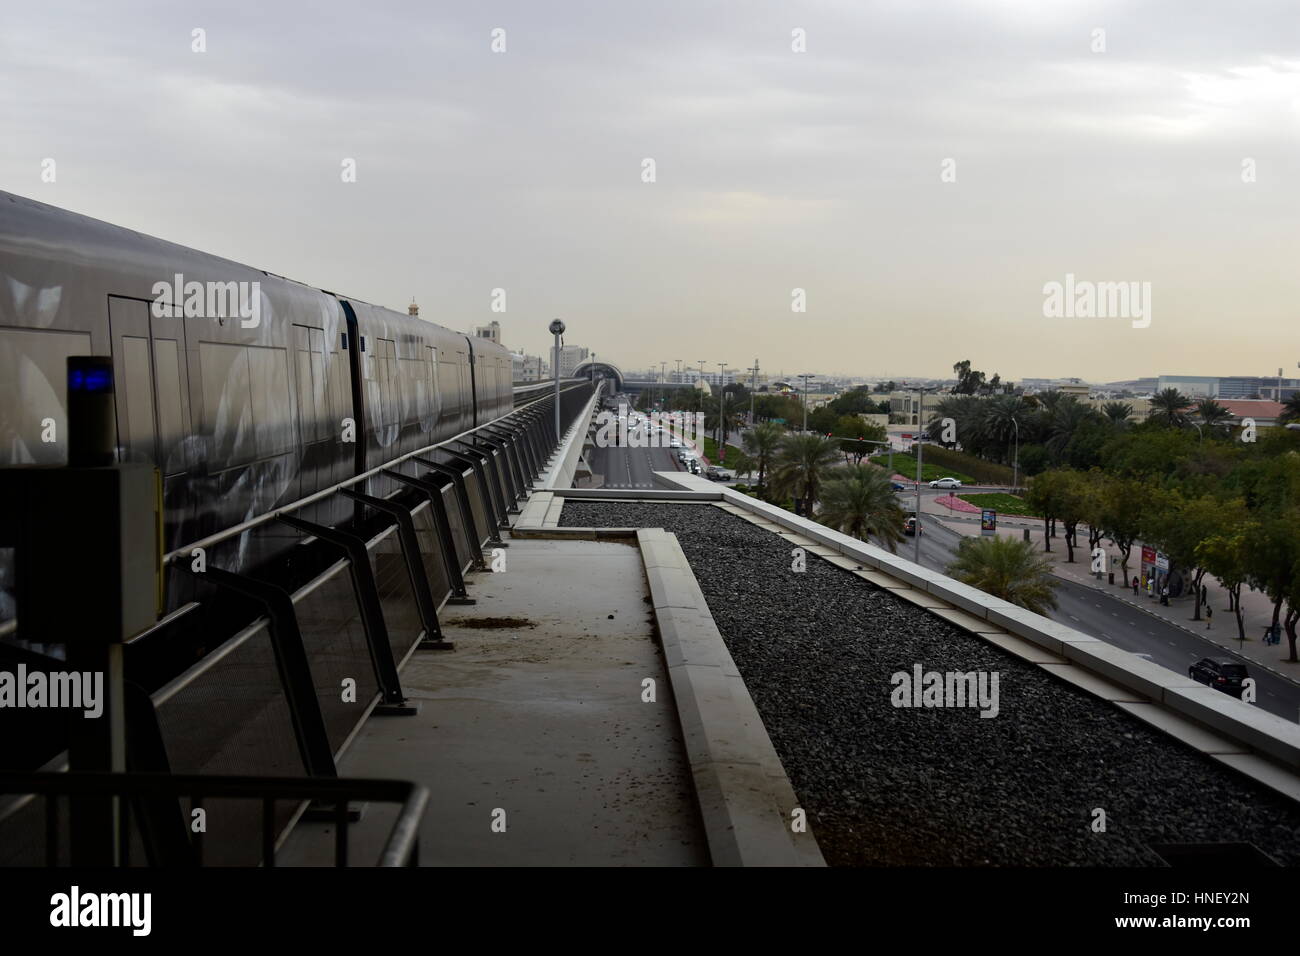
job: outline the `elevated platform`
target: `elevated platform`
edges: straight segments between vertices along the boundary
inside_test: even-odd
[[[505,571],[472,576],[476,606],[445,609],[442,627],[455,652],[416,652],[401,673],[406,694],[422,706],[414,717],[370,717],[339,764],[340,773],[352,777],[400,776],[426,785],[431,795],[420,833],[422,865],[708,865],[710,860],[663,655],[658,646],[640,552],[633,537],[624,541],[512,540]],[[329,865],[333,851],[332,825],[303,823],[296,827],[279,856],[280,865]],[[376,804],[351,828],[353,853],[363,858],[378,850],[392,825],[393,810]],[[655,682],[655,702],[643,702],[643,680]]]

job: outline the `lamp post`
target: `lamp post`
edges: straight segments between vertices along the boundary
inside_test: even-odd
[[[1013,485],[1013,494],[1018,488],[1018,421],[1012,415],[1011,420],[1015,429],[1015,449],[1014,462]]]
[[[803,431],[807,432],[808,396],[808,381],[812,376],[809,374],[805,373],[798,376],[803,379],[804,384],[803,407]]]
[[[558,442],[561,433],[560,406],[560,351],[561,335],[565,332],[566,325],[557,317],[549,324],[549,331],[554,335],[554,401],[555,407],[554,416],[556,436]]]
[[[719,399],[720,403],[719,416],[719,431],[720,439],[718,448],[719,462],[725,461],[726,426],[725,421],[725,362],[719,362],[719,386],[720,392]]]
[[[757,384],[757,374],[759,370],[759,363],[757,357],[751,371],[753,372],[751,379],[751,404],[749,418],[749,425],[751,429],[755,426],[755,396]]]
[[[922,531],[921,493],[924,428],[923,408],[924,396],[924,389],[918,389],[918,418],[917,439],[915,443],[917,463],[915,496],[916,526],[914,554],[914,562],[921,565],[920,548],[920,539]]]
[[[591,356],[591,367],[590,365],[591,381],[594,386],[594,371],[596,359],[596,354],[593,349]]]

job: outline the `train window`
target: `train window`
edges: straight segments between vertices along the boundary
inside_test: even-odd
[[[158,463],[165,476],[185,471],[183,456],[183,440],[186,436],[182,414],[183,410],[179,351],[176,341],[171,339],[154,339],[154,358],[158,393],[159,445],[163,459]]]
[[[281,348],[249,346],[247,350],[249,362],[249,377],[256,442],[256,453],[259,458],[268,457],[289,450],[293,444],[292,422],[290,414],[287,361],[286,350]]]
[[[152,378],[149,357],[149,340],[143,337],[123,335],[121,340],[123,367],[126,381],[115,384],[120,398],[125,398],[126,421],[118,420],[119,439],[127,453],[124,460],[137,462],[154,461],[155,423]]]
[[[395,340],[377,339],[374,358],[380,390],[381,412],[380,424],[384,426],[399,424],[403,417],[403,389],[398,367],[395,344]]]
[[[249,385],[249,371],[246,350],[242,346],[202,341],[199,345],[203,400],[203,434],[209,436],[212,442],[207,461],[213,470],[251,460],[255,455]]]
[[[7,328],[0,328],[0,462],[7,464],[63,464],[67,459],[66,429],[66,360],[69,355],[91,354],[91,337],[89,333]],[[54,418],[56,442],[44,442],[42,420]]]
[[[400,375],[403,381],[405,395],[410,397],[409,407],[404,410],[403,421],[425,422],[429,414],[428,378],[426,368],[427,363],[419,358],[399,360]]]
[[[309,333],[310,357],[312,376],[312,398],[315,411],[317,439],[329,439],[328,421],[328,408],[326,400],[325,360],[324,347],[324,332],[318,329],[311,329]]]
[[[442,402],[438,386],[438,357],[437,348],[426,345],[429,398],[429,413],[432,420],[436,422],[440,415]]]

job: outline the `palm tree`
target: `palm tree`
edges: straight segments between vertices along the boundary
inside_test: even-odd
[[[1102,412],[1106,419],[1115,425],[1122,428],[1127,426],[1129,417],[1133,414],[1133,407],[1131,403],[1119,401],[1110,401],[1103,405]]]
[[[903,537],[902,527],[905,514],[893,492],[891,479],[879,468],[872,465],[857,465],[835,470],[829,475],[821,492],[821,510],[818,516],[820,523],[860,539],[870,532],[892,552]]]
[[[761,422],[742,434],[742,444],[745,455],[753,461],[758,474],[758,488],[760,492],[763,488],[765,475],[776,454],[784,432],[783,427],[776,422]]]
[[[782,497],[789,495],[804,505],[803,514],[810,516],[827,472],[839,461],[839,442],[815,433],[794,433],[783,436],[772,466],[772,488]]]
[[[1281,423],[1294,420],[1300,420],[1300,391],[1295,391],[1287,400],[1283,405],[1283,409],[1280,418]]]
[[[961,582],[1039,614],[1057,607],[1053,591],[1057,583],[1050,559],[1036,553],[1031,542],[1008,537],[962,538],[955,561],[948,566],[947,573]]]
[[[1151,399],[1151,405],[1148,417],[1169,427],[1180,427],[1187,423],[1187,417],[1184,411],[1192,406],[1192,400],[1185,396],[1176,388],[1171,387],[1162,390]]]
[[[1207,428],[1212,429],[1217,426],[1225,426],[1233,416],[1231,412],[1211,397],[1198,400],[1195,407],[1196,414],[1202,424]]]
[[[1018,433],[1022,442],[1024,438],[1025,424],[1028,420],[1030,408],[1019,395],[998,395],[985,401],[986,408],[983,418],[983,427],[989,438],[997,444],[1001,460],[1005,463],[1009,461]]]
[[[1078,401],[1074,396],[1067,396],[1060,400],[1056,401],[1048,413],[1048,437],[1046,447],[1053,460],[1059,463],[1075,431],[1086,422],[1099,416],[1094,410]]]

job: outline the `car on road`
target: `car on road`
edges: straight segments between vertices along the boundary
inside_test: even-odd
[[[682,443],[680,439],[674,435],[671,437],[669,445],[672,448],[682,448]]]
[[[1249,676],[1246,666],[1235,661],[1225,659],[1203,658],[1189,668],[1188,674],[1192,679],[1228,694],[1240,698],[1243,688],[1243,683]]]
[[[690,473],[698,475],[702,473],[702,467],[698,459],[692,458],[687,461],[687,467]]]
[[[962,487],[962,482],[956,478],[950,477],[946,477],[934,480],[929,482],[930,488],[944,488],[949,489]]]
[[[899,492],[907,490],[907,486],[901,482],[896,481],[892,481],[891,484],[892,491]]]
[[[919,533],[923,533],[923,528],[918,525],[917,519],[914,515],[906,518],[904,524],[904,534],[908,536],[913,536]]]
[[[715,481],[728,481],[734,479],[734,474],[726,469],[711,464],[704,472],[704,476],[710,480]]]

